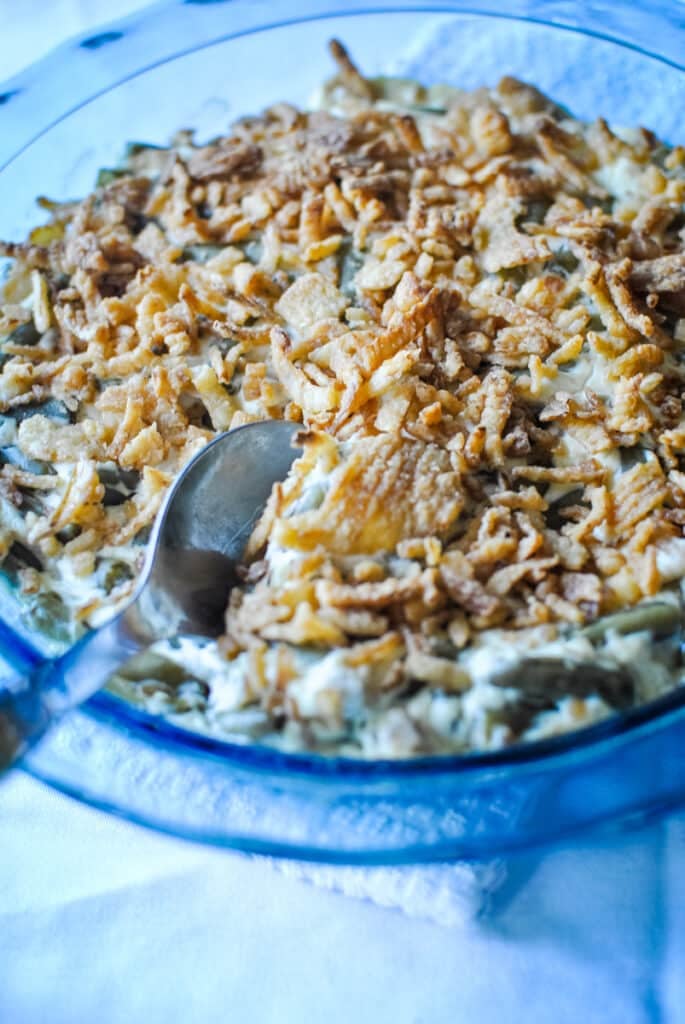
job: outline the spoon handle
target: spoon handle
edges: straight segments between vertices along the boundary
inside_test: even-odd
[[[2,681],[0,693],[0,771],[4,771],[23,755],[30,745],[44,733],[50,722],[52,717],[44,700],[43,689],[47,671],[53,666],[48,662],[39,665],[27,675]]]
[[[41,663],[26,674],[0,681],[0,772],[4,771],[22,757],[58,717],[87,699],[105,684],[112,673],[136,653],[149,645],[151,638],[136,627],[138,621],[130,608],[100,628],[87,634],[58,659]]]

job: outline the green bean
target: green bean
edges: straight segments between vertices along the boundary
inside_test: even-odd
[[[195,244],[184,248],[179,262],[194,262],[204,264],[212,258],[222,252],[224,247],[216,244]]]
[[[418,113],[422,113],[438,115],[443,115],[447,113],[447,108],[441,107],[411,103],[406,104],[408,110],[417,112]]]
[[[109,507],[124,504],[131,496],[139,481],[139,474],[135,471],[122,469],[113,463],[109,463],[98,466],[98,474],[100,482],[104,485],[105,491],[103,500],[104,506]]]
[[[357,293],[354,279],[356,274],[362,266],[364,261],[363,256],[355,250],[354,250],[349,243],[341,245],[338,255],[339,273],[339,289],[346,295],[351,298],[355,298]]]
[[[47,636],[59,641],[66,641],[70,639],[70,630],[69,625],[70,613],[60,595],[53,591],[44,591],[35,595],[27,608],[26,615],[33,628]]]
[[[561,249],[556,252],[551,260],[547,262],[546,267],[549,271],[560,273],[560,276],[566,276],[576,270],[579,265],[579,259],[569,250]]]
[[[243,250],[248,260],[254,264],[258,264],[262,258],[264,245],[260,239],[251,239],[243,244]]]
[[[139,482],[141,476],[137,470],[126,469],[117,465],[112,462],[107,463],[103,463],[98,466],[98,475],[101,483],[112,486],[117,486],[122,485],[127,491],[134,491]]]
[[[42,403],[33,403],[17,406],[7,411],[4,415],[20,423],[24,420],[39,414],[47,417],[55,422],[68,424],[74,422],[74,415],[68,408],[65,403],[57,399],[52,398]]]
[[[682,612],[679,605],[657,601],[642,604],[601,618],[580,630],[581,635],[594,642],[605,638],[608,633],[613,632],[621,635],[649,630],[656,636],[663,636],[673,632],[682,627]]]
[[[2,564],[2,570],[6,577],[13,582],[17,581],[19,570],[26,568],[32,568],[42,572],[43,566],[41,561],[35,553],[25,545],[19,541],[15,540],[12,544]]]
[[[105,591],[108,595],[118,585],[133,578],[133,573],[129,565],[125,562],[112,560],[109,564],[103,563],[102,569],[105,569],[102,584]]]
[[[135,141],[131,141],[126,144],[124,152],[124,158],[127,159],[131,157],[139,155],[144,152],[149,151],[163,151],[165,147],[160,146],[149,143]]]
[[[525,206],[525,211],[523,215],[520,219],[522,221],[534,222],[540,224],[543,222],[546,214],[553,202],[548,198],[535,198],[529,200]]]
[[[103,168],[98,171],[96,179],[96,188],[102,188],[125,176],[129,173],[127,170],[120,168]]]
[[[13,465],[25,472],[33,474],[38,476],[54,474],[54,470],[50,464],[41,460],[34,459],[28,456],[18,447],[14,445],[11,445],[0,448],[0,462]]]
[[[517,290],[528,280],[528,273],[527,266],[523,265],[518,266],[503,268],[498,272],[500,277],[505,281],[512,283]]]
[[[77,524],[72,523],[68,524],[56,534],[57,539],[63,544],[66,544],[73,540],[80,535],[82,531],[82,527]]]
[[[544,656],[537,658],[531,656],[511,665],[500,668],[490,678],[492,684],[503,687],[513,687],[521,691],[529,701],[557,701],[568,695],[584,698],[596,692],[611,706],[622,708],[630,706],[634,698],[634,683],[630,670],[623,666],[609,667],[589,661],[571,661],[562,657]]]
[[[6,340],[16,345],[27,346],[33,346],[39,342],[42,336],[35,326],[32,319],[21,324],[13,330]]]

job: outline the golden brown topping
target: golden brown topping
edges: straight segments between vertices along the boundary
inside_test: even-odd
[[[231,177],[236,174],[245,177],[252,175],[258,170],[262,160],[262,151],[257,145],[236,145],[234,140],[229,139],[197,150],[188,161],[187,167],[191,176],[200,181],[209,181]]]
[[[362,554],[394,550],[400,541],[408,537],[443,535],[455,524],[463,506],[459,475],[454,469],[448,452],[433,445],[386,436],[358,441],[350,454],[331,469],[329,486],[318,508],[278,519],[273,528],[272,535],[276,543],[299,550],[310,550],[319,545],[334,554]]]
[[[101,587],[100,552],[142,541],[174,474],[217,432],[259,419],[286,418],[301,424],[305,453],[273,495],[248,547],[243,589],[234,590],[222,650],[249,663],[251,697],[271,714],[305,718],[290,690],[296,645],[341,651],[340,670],[360,669],[369,693],[395,696],[420,683],[457,694],[469,684],[455,658],[487,630],[541,630],[548,639],[561,621],[575,626],[646,597],[678,577],[685,520],[685,372],[680,350],[685,339],[685,258],[681,214],[685,191],[681,151],[663,157],[647,134],[624,141],[602,120],[591,126],[574,120],[532,87],[505,77],[494,90],[432,92],[412,83],[365,79],[339,42],[330,44],[339,74],[323,90],[330,109],[305,113],[283,103],[233,125],[226,136],[199,147],[183,132],[168,151],[134,146],[124,170],[82,202],[48,206],[53,217],[24,243],[0,246],[15,262],[3,288],[0,398],[3,460],[0,489],[23,525],[2,530],[0,553],[7,558],[17,537],[63,577]],[[345,725],[341,694],[324,686],[316,712],[332,729]],[[418,749],[425,739],[404,712],[394,723]],[[69,596],[73,618],[87,620],[97,602]],[[35,593],[37,569],[20,576],[26,593]]]

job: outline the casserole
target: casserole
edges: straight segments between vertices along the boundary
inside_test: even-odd
[[[308,789],[304,781],[305,777],[308,779],[308,783],[313,783],[308,774],[312,769],[315,777],[314,782],[314,789],[318,790],[320,797],[321,793],[320,783],[321,779],[316,777],[320,770],[330,780],[331,773],[337,777],[344,778],[352,777],[359,772],[359,778],[364,778],[364,773],[360,768],[348,769],[352,773],[351,777],[347,775],[348,770],[342,762],[333,761],[329,767],[321,768],[315,758],[312,763],[315,767],[313,770],[306,759],[302,760],[294,759],[297,763],[293,763],[287,758],[279,762],[277,755],[264,755],[257,751],[242,751],[238,759],[245,758],[249,764],[256,758],[259,763],[260,757],[264,756],[266,759],[264,763],[275,769],[277,765],[281,765],[282,770],[288,775],[291,769],[296,773],[299,771],[303,773],[300,777],[301,788]],[[468,789],[472,785],[474,780],[478,775],[478,765],[488,764],[487,757],[483,763],[479,762],[477,758],[471,761],[467,758],[462,760],[458,765],[452,764],[451,766],[446,759],[438,767],[437,763],[431,767],[430,771],[434,771],[438,774],[432,777],[432,782],[438,783],[435,788],[436,793],[441,790],[444,790],[444,786],[449,789],[448,779],[455,785],[464,785],[464,780],[463,772],[466,768],[467,762],[470,770],[472,765],[475,775],[470,776]],[[175,737],[174,743],[179,740],[178,734],[172,729],[166,732],[164,726],[160,723],[155,723],[145,720],[144,716],[140,719],[132,712],[117,706],[112,702],[107,706],[108,698],[103,697],[99,699],[105,703],[105,710],[107,714],[123,715],[130,726],[134,721],[136,724],[136,729],[144,727],[155,731],[160,737],[164,735],[168,738],[171,736]],[[401,793],[400,802],[398,806],[407,809],[412,806],[415,808],[421,806],[421,798],[416,804],[417,794],[417,790],[414,781],[409,781],[413,774],[404,766],[398,766],[397,779],[401,778],[402,782],[400,787]],[[205,743],[205,741],[188,739],[181,741],[186,745],[186,749],[191,749],[197,752],[203,750],[210,750],[215,754],[219,754],[227,757],[230,762],[232,755],[228,745],[214,745],[210,742]],[[387,786],[387,792],[391,792],[397,787],[394,781],[393,771],[381,763],[377,765],[374,765],[369,777],[375,779],[377,783],[379,779],[384,779]],[[402,14],[398,13],[396,22],[391,18],[388,23],[397,26],[395,30],[400,34],[405,31],[408,23],[407,19],[411,20],[411,17],[415,17],[415,26],[421,25],[422,29],[425,25],[425,18],[419,19],[419,15],[411,15],[406,12]],[[513,755],[516,760],[521,756],[528,766],[528,772],[531,772],[530,763],[536,763],[536,769],[542,770],[542,759],[538,765],[535,759],[540,756],[540,750],[535,751],[532,747],[523,754],[519,752]],[[470,839],[464,833],[462,824],[462,832],[459,839],[447,841],[448,845],[440,847],[439,842],[437,848],[444,850],[449,847],[449,842],[452,842],[452,849],[459,849],[468,852]],[[513,812],[515,804],[511,802],[511,787],[500,784],[491,792],[498,792],[503,798],[510,811]],[[629,725],[632,718],[628,717],[620,723],[614,723],[612,727],[608,729],[609,734],[617,729],[619,732],[624,729]],[[577,738],[573,748],[574,756],[577,756],[579,751],[583,749],[585,741],[581,738]],[[452,811],[459,805],[459,801],[450,798],[447,802],[442,804],[442,812],[449,805]],[[364,791],[364,784],[355,785],[355,799],[363,800],[361,795]],[[543,32],[543,27],[526,26],[525,31],[530,33],[532,38],[536,32]],[[429,770],[427,765],[416,764],[417,779],[424,772]],[[582,812],[576,811],[580,818],[591,815],[591,808],[586,805]],[[312,24],[317,28],[325,26],[319,26],[318,22],[308,22],[304,19],[302,23],[307,27],[307,31],[311,30]],[[353,835],[354,831],[352,828],[344,842],[348,847],[353,841]],[[333,798],[333,791],[334,787],[329,786],[326,791],[326,801]],[[270,788],[273,788],[278,773],[270,776]],[[88,778],[87,786],[93,785],[95,778],[95,773]],[[524,779],[528,776],[526,771],[522,771],[518,773],[518,779]],[[90,730],[86,728],[80,734],[82,741],[87,736]],[[459,831],[453,813],[450,819],[452,822],[452,827]],[[504,770],[504,761],[500,768],[495,770],[495,775]],[[349,29],[353,22],[351,21],[345,21],[346,29]],[[609,783],[611,778],[611,773],[607,771],[606,776],[607,783]],[[325,25],[326,33],[330,34],[331,25]],[[434,848],[427,856],[433,856],[437,855]],[[297,791],[298,786],[292,786],[292,795]],[[415,847],[412,851],[411,856],[417,856],[417,851]],[[478,792],[478,785],[472,791],[472,796]],[[370,15],[366,16],[360,16],[363,22],[363,17],[376,17],[376,15]],[[345,38],[350,39],[349,32],[346,32]],[[163,759],[160,747],[160,764]],[[380,839],[379,841],[382,846],[386,840]],[[240,5],[235,5],[231,10],[236,10]],[[319,812],[323,811],[320,803],[318,807]],[[55,737],[54,743],[58,744],[58,737]],[[346,855],[349,856],[355,855],[348,851]],[[108,97],[108,102],[111,102],[111,93]],[[661,727],[663,724],[663,719],[659,719]],[[47,749],[43,756],[48,757]],[[38,760],[40,760],[40,752],[37,753]],[[532,776],[536,775],[536,771],[532,771]],[[388,837],[392,832],[392,828],[388,832]],[[114,45],[117,40],[113,40],[111,45]],[[268,759],[275,756],[275,761]],[[527,800],[523,800],[524,805],[527,805]],[[481,810],[485,810],[485,805],[482,805]],[[657,785],[655,792],[660,791]],[[465,831],[469,831],[468,823]],[[41,145],[41,140],[39,140],[37,145]],[[235,787],[239,788],[236,780]],[[511,841],[511,837],[504,843]],[[102,704],[100,704],[101,711],[103,709]],[[651,712],[646,716],[651,717]],[[291,27],[290,32],[295,31]],[[505,796],[509,791],[509,797]],[[341,803],[345,805],[345,799]],[[392,859],[392,853],[388,854]],[[257,844],[258,846],[258,837],[256,837]],[[561,746],[563,754],[563,743]],[[228,785],[228,778],[225,783]],[[156,799],[159,800],[159,793]],[[563,37],[565,42],[567,37]],[[491,836],[491,841],[495,841]],[[421,846],[421,841],[417,844]],[[592,800],[588,801],[591,805]],[[162,813],[161,818],[165,817]],[[275,94],[272,91],[271,96]],[[8,170],[11,170],[11,164]],[[498,764],[495,758],[495,764]],[[511,815],[509,820],[511,824]],[[105,799],[108,798],[103,794]],[[371,785],[371,789],[375,788]],[[514,817],[518,816],[514,813]],[[674,71],[673,74],[677,76]],[[290,788],[290,781],[288,785]],[[596,806],[594,810],[596,813]]]

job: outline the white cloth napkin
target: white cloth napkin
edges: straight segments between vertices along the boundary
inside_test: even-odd
[[[360,900],[342,899],[258,858],[196,846],[149,832],[71,801],[19,772],[0,785],[0,1020],[9,1024],[226,1024],[324,1021],[328,1024],[491,1024],[522,1020],[534,1024],[683,1024],[685,1005],[682,965],[685,952],[685,814],[612,838],[585,837],[556,851],[513,857],[507,862],[507,878],[477,922],[438,925]]]

